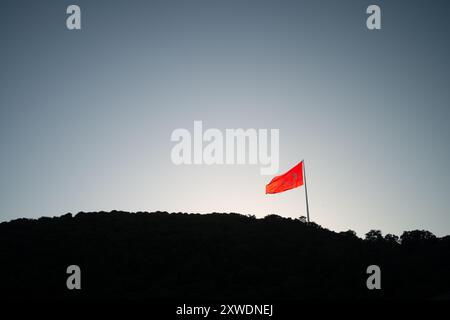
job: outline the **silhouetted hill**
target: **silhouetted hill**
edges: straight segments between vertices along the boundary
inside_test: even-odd
[[[445,295],[450,290],[450,237],[438,238],[425,231],[404,232],[399,242],[394,235],[383,236],[377,231],[369,232],[365,241],[356,237],[352,231],[337,233],[322,228],[318,225],[271,215],[262,219],[236,214],[210,214],[206,215],[158,212],[152,213],[130,213],[114,211],[108,212],[68,214],[60,217],[32,220],[22,219],[0,224],[0,266],[2,277],[0,284],[2,295],[6,297],[65,298],[103,298],[114,297],[137,298],[196,298],[211,299],[242,298],[268,298],[272,299],[305,298],[428,298]],[[82,289],[69,291],[66,286],[66,268],[70,265],[80,265]],[[381,267],[381,290],[368,290],[366,286],[366,267],[374,264]]]

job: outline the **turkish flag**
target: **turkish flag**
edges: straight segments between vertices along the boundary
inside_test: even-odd
[[[283,192],[300,186],[304,184],[303,171],[303,160],[301,162],[285,173],[281,175],[274,177],[269,184],[266,185],[266,194],[273,194]]]

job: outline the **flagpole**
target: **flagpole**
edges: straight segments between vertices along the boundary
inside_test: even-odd
[[[307,186],[306,180],[305,167],[305,160],[303,160],[303,177],[305,188],[306,205],[307,215],[307,220],[308,224],[310,222],[309,209],[308,199]]]

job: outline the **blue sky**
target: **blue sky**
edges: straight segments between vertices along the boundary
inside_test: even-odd
[[[275,128],[280,130],[280,174],[305,158],[312,220],[334,231],[354,229],[361,235],[371,229],[397,234],[409,229],[427,229],[438,235],[450,234],[450,173],[449,122],[450,118],[449,3],[445,1],[400,1],[382,3],[382,30],[369,31],[365,25],[367,1],[137,1],[6,1],[0,3],[0,221],[26,217],[54,216],[70,212],[119,209],[130,211],[237,212],[262,216],[272,213],[290,217],[305,215],[304,192],[302,188],[271,196],[265,195],[264,190],[271,177],[260,175],[258,165],[175,166],[170,159],[172,131],[177,128],[193,129],[193,120],[202,120],[206,128]],[[67,31],[65,8],[76,2],[82,9],[82,31]]]

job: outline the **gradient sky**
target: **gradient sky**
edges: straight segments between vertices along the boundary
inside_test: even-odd
[[[450,62],[450,1],[323,1],[173,0],[41,1],[1,0],[0,8],[0,222],[25,217],[56,216],[69,212],[106,210],[192,212],[237,212],[261,217],[271,213],[292,217],[306,216],[303,188],[268,197],[263,190],[272,177],[259,175],[259,165],[174,166],[170,160],[171,132],[178,127],[193,130],[193,120],[202,120],[205,128],[280,128],[280,174],[304,158],[306,162],[311,219],[324,227],[338,231],[352,229],[362,235],[370,229],[399,234],[404,230],[427,229],[440,236],[450,233]],[[82,9],[82,31],[70,31],[65,28],[66,6],[77,3]],[[382,10],[382,31],[369,31],[365,25],[367,5],[379,3]]]

